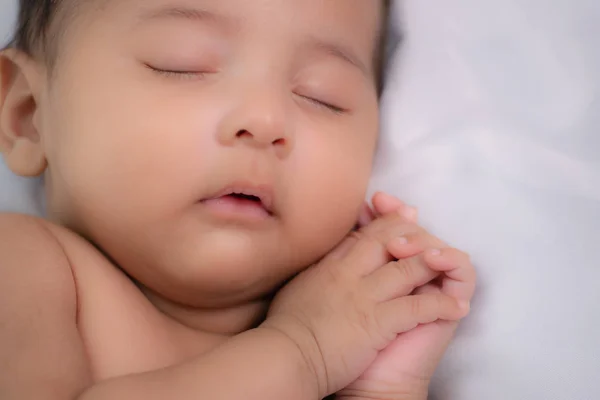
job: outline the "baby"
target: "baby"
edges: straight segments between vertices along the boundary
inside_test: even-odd
[[[199,399],[314,400],[333,395],[340,399],[426,399],[431,377],[460,320],[467,315],[475,284],[474,270],[466,254],[449,247],[416,224],[416,211],[384,193],[377,194],[369,207],[364,202],[378,135],[379,69],[388,3],[374,0],[20,0],[20,26],[13,44],[0,53],[0,149],[9,168],[21,177],[44,176],[48,220],[16,215],[0,215],[0,396],[4,400]]]

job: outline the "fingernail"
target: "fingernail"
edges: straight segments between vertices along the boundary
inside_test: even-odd
[[[464,310],[465,311],[469,311],[470,309],[470,302],[466,301],[459,301],[459,305],[460,309]]]
[[[418,209],[414,207],[408,206],[406,206],[400,210],[403,217],[411,221],[416,221],[418,218]]]
[[[403,236],[402,236],[394,239],[395,243],[399,245],[404,246],[408,244],[409,242],[407,238]]]
[[[434,256],[432,257],[437,257],[441,255],[442,254],[441,250],[437,249],[432,249],[427,251],[429,255]]]

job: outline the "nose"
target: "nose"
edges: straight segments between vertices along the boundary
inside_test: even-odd
[[[221,144],[226,146],[243,145],[259,149],[273,149],[276,155],[281,158],[286,157],[291,151],[293,147],[293,138],[286,113],[285,100],[284,96],[278,96],[274,91],[270,93],[263,88],[251,91],[245,89],[245,94],[242,98],[238,97],[231,110],[225,117],[219,131],[219,140]]]

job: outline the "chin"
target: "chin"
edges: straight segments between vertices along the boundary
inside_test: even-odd
[[[162,262],[154,268],[161,273],[154,275],[153,290],[163,294],[173,301],[193,307],[230,307],[245,302],[253,301],[268,296],[304,267],[296,262],[277,246],[260,246],[256,243],[240,240],[219,241],[214,236],[212,240],[204,240],[201,244],[177,252],[168,257],[169,261]]]

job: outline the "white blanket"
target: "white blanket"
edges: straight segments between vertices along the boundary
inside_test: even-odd
[[[390,79],[385,98],[383,139],[372,188],[384,188],[419,206],[425,224],[442,237],[472,253],[480,273],[480,284],[471,319],[466,322],[438,373],[430,397],[441,400],[600,400],[600,262],[598,256],[600,241],[600,6],[599,0],[404,0],[401,17],[407,33],[404,50],[390,67]]]

